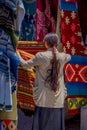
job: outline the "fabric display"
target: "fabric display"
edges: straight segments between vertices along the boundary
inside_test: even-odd
[[[38,52],[41,51],[45,51],[46,49],[43,42],[31,41],[18,41],[17,49],[19,49],[34,55]]]
[[[21,32],[20,37],[21,40],[26,40],[29,41],[27,40],[33,41],[31,40],[36,40],[36,25],[35,20],[36,22],[36,15],[35,17],[36,13],[36,0],[23,0],[23,2],[25,10],[25,14],[22,24]]]
[[[31,115],[34,110],[35,105],[33,99],[33,85],[35,77],[35,73],[33,69],[34,68],[28,69],[26,69],[20,66],[18,68],[18,79],[17,88],[18,86],[17,93],[18,104],[18,108],[20,108],[28,117],[29,113]],[[16,50],[19,51],[20,54],[24,60],[27,60],[34,57],[35,56],[31,54],[20,50]],[[27,115],[26,113],[27,111]]]
[[[58,0],[37,0],[36,5],[36,40],[41,41],[43,41],[43,39],[46,34],[50,32],[56,32],[57,17]]]
[[[67,98],[68,104],[68,110],[69,108],[68,112],[72,114],[74,114],[80,112],[80,109],[79,108],[83,106],[87,106],[87,73],[86,75],[87,69],[87,57],[85,56],[84,56],[75,55],[71,56],[71,61],[65,65],[65,69],[64,67],[65,73],[65,79],[67,90],[67,94],[68,94]]]
[[[19,60],[16,54],[16,46],[19,39],[19,35],[22,21],[23,20],[25,11],[24,8],[22,1],[20,0],[0,0],[0,120],[2,120],[1,125],[6,129],[12,130],[17,130],[17,127],[13,120],[17,120],[17,109],[16,84],[18,77],[18,71],[17,73],[18,68]],[[11,121],[7,121],[5,120],[11,119]]]
[[[78,17],[78,13],[73,11],[65,11],[61,10],[61,22],[62,38],[63,48],[64,52],[74,55],[74,54],[78,55],[82,55],[86,56],[87,54],[87,47],[85,47],[83,41],[81,33],[81,30]],[[78,48],[79,46],[79,50]]]
[[[87,46],[85,45],[84,44],[82,32],[81,25],[79,20],[78,3],[74,1],[70,0],[60,0],[60,21],[61,35],[63,51],[66,53],[71,54],[71,60],[66,64],[64,69],[65,73],[65,80],[68,94],[67,98],[68,104],[68,112],[71,114],[75,114],[80,112],[80,108],[83,106],[87,106],[87,90],[86,92],[87,86],[87,74],[86,76],[87,68]]]
[[[8,112],[13,110],[12,101],[12,95],[13,93],[16,89],[17,73],[17,69],[19,62],[19,60],[16,54],[16,46],[19,38],[19,34],[21,25],[24,15],[24,8],[23,4],[21,0],[11,0],[13,1],[8,0],[2,1],[4,0],[0,0],[0,110],[3,110],[5,107],[5,111]],[[1,114],[0,117],[1,119]]]

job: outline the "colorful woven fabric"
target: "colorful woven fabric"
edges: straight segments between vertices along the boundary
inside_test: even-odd
[[[33,99],[33,85],[35,77],[35,71],[34,73],[33,69],[24,69],[20,66],[19,65],[18,72],[18,80],[17,87],[18,85],[17,94],[18,104],[18,108],[22,109],[23,111],[23,109],[26,110],[34,111],[34,107],[35,105]],[[22,57],[26,60],[27,60],[33,57],[35,55],[32,55],[26,52],[21,51],[20,49],[20,51],[18,50]]]
[[[17,49],[18,49],[22,50],[31,54],[35,54],[34,55],[38,52],[41,51],[45,51],[46,49],[43,42],[31,41],[18,41]]]
[[[66,82],[86,82],[87,84],[87,65],[84,66],[83,64],[67,64],[65,67],[65,78]]]
[[[43,41],[44,36],[48,33],[51,32],[56,32],[56,28],[57,18],[57,12],[58,4],[58,0],[37,0],[36,9],[36,40],[41,41]]]
[[[77,11],[77,3],[75,2],[68,2],[70,1],[66,2],[65,0],[60,0],[60,9],[61,9],[69,11]]]
[[[68,99],[67,98],[68,102],[69,113],[73,114],[81,112],[80,111],[80,107],[78,106],[87,106],[87,96],[71,96],[67,97]]]
[[[3,120],[2,122],[2,126],[3,128],[1,129],[6,130],[17,130],[17,128],[16,121],[10,120]]]
[[[77,54],[75,55],[82,55],[87,56],[87,47],[85,46],[84,46],[82,38],[80,25],[78,15],[78,13],[73,11],[66,11],[62,10],[60,11],[61,21],[61,29],[62,39],[63,49],[65,53],[68,53],[73,55]]]
[[[74,114],[79,112],[79,109],[83,106],[87,105],[86,101],[87,103],[87,72],[86,74],[87,70],[87,58],[86,56],[82,56],[74,55],[72,57],[71,55],[71,59],[70,62],[65,65],[65,78],[67,90],[68,97],[67,95],[68,107],[68,111],[70,114]],[[84,97],[85,95],[85,99]]]
[[[23,2],[25,10],[25,14],[22,24],[21,32],[20,37],[21,40],[32,40],[30,41],[35,40],[36,40],[36,22],[35,24],[36,18],[35,16],[36,12],[36,0],[23,0]]]

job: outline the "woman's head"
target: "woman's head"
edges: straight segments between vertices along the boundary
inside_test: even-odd
[[[49,47],[57,46],[59,42],[58,35],[55,33],[47,33],[49,34],[45,34],[47,35],[45,36],[43,41],[47,43]]]

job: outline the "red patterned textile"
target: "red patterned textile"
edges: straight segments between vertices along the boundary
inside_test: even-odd
[[[80,25],[78,16],[78,12],[70,11],[66,11],[62,10],[60,11],[61,21],[61,29],[62,37],[63,49],[65,53],[68,53],[74,55],[74,54],[79,55],[87,56],[87,47],[83,45],[82,35]]]
[[[57,18],[57,14],[58,4],[58,0],[37,0],[36,9],[36,40],[41,41],[43,41],[44,36],[48,33],[51,32],[56,32],[56,28]]]
[[[65,67],[65,81],[68,82],[83,82],[87,83],[87,65],[79,64],[66,64]]]
[[[3,120],[2,123],[3,130],[17,130],[17,128],[16,121],[10,120]]]

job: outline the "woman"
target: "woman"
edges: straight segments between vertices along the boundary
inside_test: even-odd
[[[21,57],[19,53],[18,54],[21,64],[23,67],[27,67],[29,68],[35,66],[36,70],[36,77],[33,90],[33,96],[35,103],[36,107],[35,108],[35,112],[33,122],[33,130],[65,130],[64,121],[64,100],[66,96],[66,89],[64,83],[64,79],[63,70],[64,64],[70,60],[70,54],[60,53],[57,51],[57,47],[58,43],[59,43],[57,34],[53,33],[50,33],[45,36],[44,41],[45,46],[47,49],[47,51],[43,52],[38,52],[35,56],[35,57],[27,61],[24,61]]]

